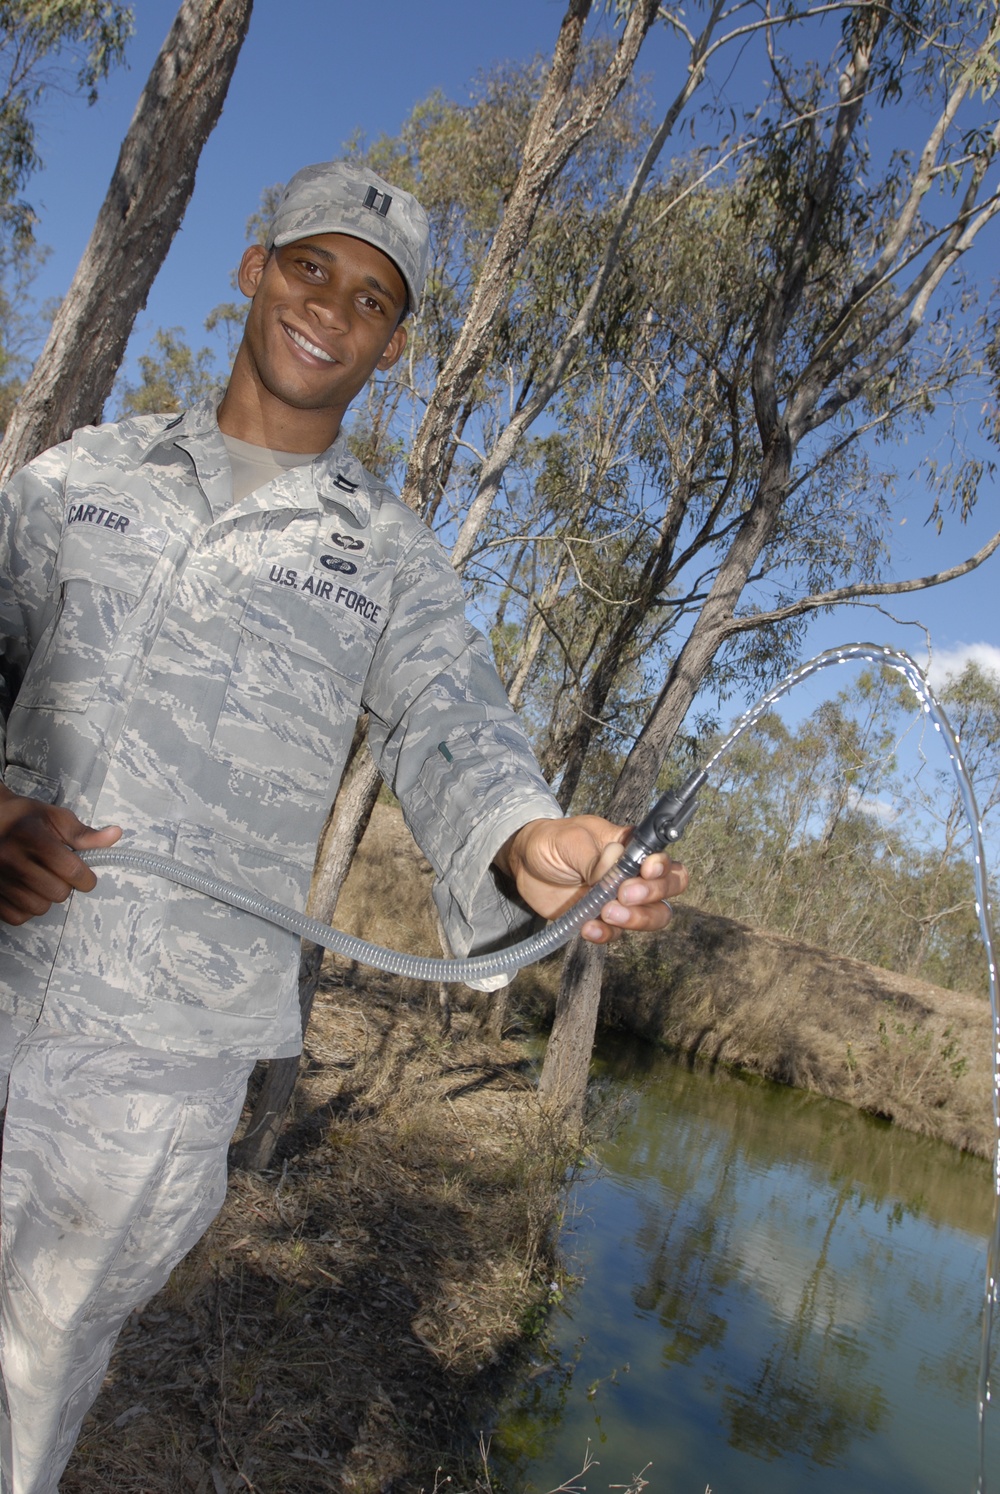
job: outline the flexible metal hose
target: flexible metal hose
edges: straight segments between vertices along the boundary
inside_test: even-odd
[[[991,936],[987,881],[978,812],[958,745],[943,712],[913,660],[905,653],[870,643],[852,643],[830,649],[797,667],[748,710],[702,769],[691,774],[681,787],[664,795],[635,830],[618,863],[565,914],[525,941],[488,954],[462,959],[433,958],[394,951],[337,930],[301,912],[198,871],[169,856],[119,846],[87,853],[84,858],[92,867],[120,866],[162,877],[268,921],[347,958],[384,971],[426,981],[475,983],[507,976],[560,948],[613,898],[622,881],[637,874],[644,858],[676,840],[694,811],[696,794],[717,761],[770,705],[810,675],[829,665],[860,661],[889,665],[905,676],[941,734],[958,779],[974,839],[979,916],[988,958],[995,1024],[1000,1031],[997,994],[997,974]],[[1000,1128],[1000,1103],[995,1092],[997,1124]],[[1000,1195],[1000,1164],[998,1160],[997,1190]]]
[[[114,847],[86,853],[84,858],[92,868],[114,865],[156,875],[252,914],[352,960],[388,972],[426,981],[474,983],[506,975],[537,961],[566,943],[586,921],[597,916],[627,876],[635,875],[634,862],[623,858],[562,917],[522,942],[493,953],[462,959],[446,959],[407,954],[379,946],[331,927],[306,914],[200,872],[171,857],[138,850]]]

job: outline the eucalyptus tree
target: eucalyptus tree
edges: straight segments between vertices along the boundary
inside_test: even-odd
[[[0,235],[23,250],[32,239],[35,214],[22,195],[31,175],[41,164],[38,148],[37,116],[46,94],[55,91],[83,92],[93,104],[100,84],[124,57],[125,47],[133,29],[133,7],[114,0],[2,0],[0,7]]]
[[[1000,208],[988,178],[1000,141],[1000,122],[995,93],[1000,20],[994,7],[939,6],[855,7],[844,20],[835,67],[795,75],[771,47],[776,88],[759,124],[761,146],[752,153],[743,206],[747,239],[758,264],[760,290],[746,347],[756,455],[756,477],[735,508],[705,579],[703,600],[606,808],[626,823],[646,805],[665,753],[721,648],[766,625],[784,624],[836,599],[904,590],[907,583],[859,581],[815,592],[809,586],[765,609],[747,591],[790,518],[797,494],[863,437],[922,407],[971,369],[969,331],[956,318],[956,266]],[[567,961],[540,1087],[550,1107],[573,1121],[579,1118],[598,1007],[603,951],[577,946]],[[886,129],[895,109],[910,142],[917,105],[923,108],[927,126],[916,151],[900,153],[877,169],[870,144],[871,115]]]
[[[219,116],[250,19],[252,0],[183,0],[151,71],[122,144],[109,187],[74,279],[53,321],[51,331],[10,420],[0,450],[0,480],[46,447],[68,437],[75,428],[99,419],[134,322],[180,223],[192,191],[201,150]],[[81,6],[38,0],[23,9],[41,13],[71,13]],[[106,2],[87,9],[108,13]]]
[[[636,215],[638,238],[621,268],[615,336],[590,339],[591,358],[569,377],[559,400],[559,416],[585,446],[591,489],[604,490],[568,516],[562,539],[574,555],[574,589],[567,588],[551,614],[549,654],[562,653],[577,690],[545,732],[541,748],[545,770],[558,784],[564,808],[572,803],[591,745],[606,741],[608,729],[633,736],[642,724],[636,713],[651,706],[666,662],[700,610],[716,566],[757,479],[749,352],[760,303],[760,267],[740,217],[742,179],[727,187],[699,189],[680,172],[647,194]],[[841,504],[841,527],[808,538],[801,514],[829,510],[831,475],[825,472],[807,482],[760,567],[772,577],[808,568],[814,579],[869,572],[876,561],[879,500]],[[608,448],[608,410],[614,411],[614,459],[602,468],[596,454]],[[770,639],[767,653],[773,655],[780,640]]]

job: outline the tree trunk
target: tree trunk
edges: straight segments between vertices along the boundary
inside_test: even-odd
[[[727,633],[727,627],[755,561],[774,528],[788,485],[791,453],[787,443],[776,436],[756,496],[719,571],[691,633],[669,673],[656,707],[626,760],[608,807],[608,817],[619,823],[633,823],[645,813],[668,748]],[[587,949],[574,947],[564,963],[554,1024],[548,1043],[538,1090],[552,1118],[573,1130],[579,1130],[583,1117],[587,1078],[598,1017],[605,953],[603,945]]]
[[[264,1075],[247,1129],[242,1138],[230,1150],[231,1165],[248,1170],[262,1171],[270,1164],[298,1077],[300,1055],[268,1060],[263,1065]],[[323,947],[304,941],[300,958],[299,981],[299,995],[303,1033],[307,1027],[313,1000],[319,981],[324,953]]]
[[[99,420],[134,323],[179,226],[192,192],[201,149],[219,117],[250,18],[253,0],[184,0],[151,72],[122,145],[115,170],[89,242],[39,358],[11,418],[0,453],[0,482],[44,449],[67,438],[78,427]]]
[[[570,1132],[578,1133],[582,1127],[590,1060],[595,1038],[605,958],[605,946],[591,944],[578,937],[573,941],[564,960],[553,1027],[547,1045],[539,1086],[539,1096],[547,1112]]]
[[[332,925],[336,905],[352,861],[371,816],[381,784],[379,772],[366,748],[360,749],[338,797],[332,821],[323,843],[306,910],[312,917]],[[299,1056],[270,1060],[246,1133],[232,1149],[233,1164],[251,1170],[261,1170],[269,1165],[298,1076]],[[305,941],[300,959],[299,994],[303,1036],[307,1029],[325,953],[321,946]]]
[[[600,76],[568,116],[564,112],[569,95],[592,0],[569,0],[544,88],[529,125],[521,166],[499,227],[481,269],[465,321],[426,410],[412,448],[402,496],[415,511],[423,513],[433,505],[442,488],[452,452],[455,420],[474,380],[490,354],[497,325],[511,294],[514,271],[527,243],[540,203],[575,149],[597,125],[630,76],[645,35],[657,17],[658,0],[640,0],[633,9],[606,72]]]
[[[510,704],[515,710],[519,709],[530,674],[538,655],[546,628],[546,615],[556,602],[569,568],[569,561],[564,558],[560,562],[545,588],[542,595],[535,604],[523,646],[517,656],[515,670],[507,691]]]

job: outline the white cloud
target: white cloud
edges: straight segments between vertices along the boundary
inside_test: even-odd
[[[960,644],[950,649],[935,650],[928,665],[926,653],[918,660],[920,666],[927,675],[931,687],[936,691],[942,689],[948,679],[959,676],[967,663],[972,661],[984,671],[1000,677],[1000,647],[983,642],[966,644]]]
[[[901,816],[901,810],[897,805],[881,797],[867,797],[861,793],[853,796],[853,807],[864,815],[875,820],[883,826],[890,826],[897,823]]]

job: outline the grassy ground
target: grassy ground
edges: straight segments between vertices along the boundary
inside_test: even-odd
[[[271,1172],[233,1175],[224,1213],[160,1295],[129,1321],[62,1485],[63,1494],[215,1494],[251,1490],[259,1494],[392,1493],[487,1488],[476,1449],[502,1392],[543,1320],[559,1269],[555,1238],[568,1159],[557,1152],[536,1104],[525,1042],[487,1034],[504,1016],[496,1006],[456,1011],[445,1037],[436,990],[385,980],[331,961],[311,1025],[294,1110]],[[990,1149],[989,1018],[985,1001],[920,985],[692,911],[679,915],[663,939],[621,945],[606,980],[605,1018],[700,1059],[735,1064],[840,1098],[980,1153]],[[430,873],[401,835],[397,815],[380,805],[343,900],[338,924],[380,942],[436,954],[438,946],[426,899]],[[559,964],[518,976],[521,1003],[543,1013],[553,995]]]
[[[234,1173],[224,1213],[160,1295],[129,1321],[62,1487],[64,1494],[167,1494],[254,1490],[269,1494],[433,1488],[438,1468],[459,1487],[474,1484],[477,1435],[490,1430],[491,1407],[526,1333],[541,1326],[554,1265],[553,1230],[564,1166],[551,1154],[533,1096],[530,1067],[521,1045],[483,1041],[473,1014],[456,1013],[449,1042],[438,1039],[436,1010],[377,988],[358,989],[330,981],[316,1010],[291,1123],[270,1173]]]

